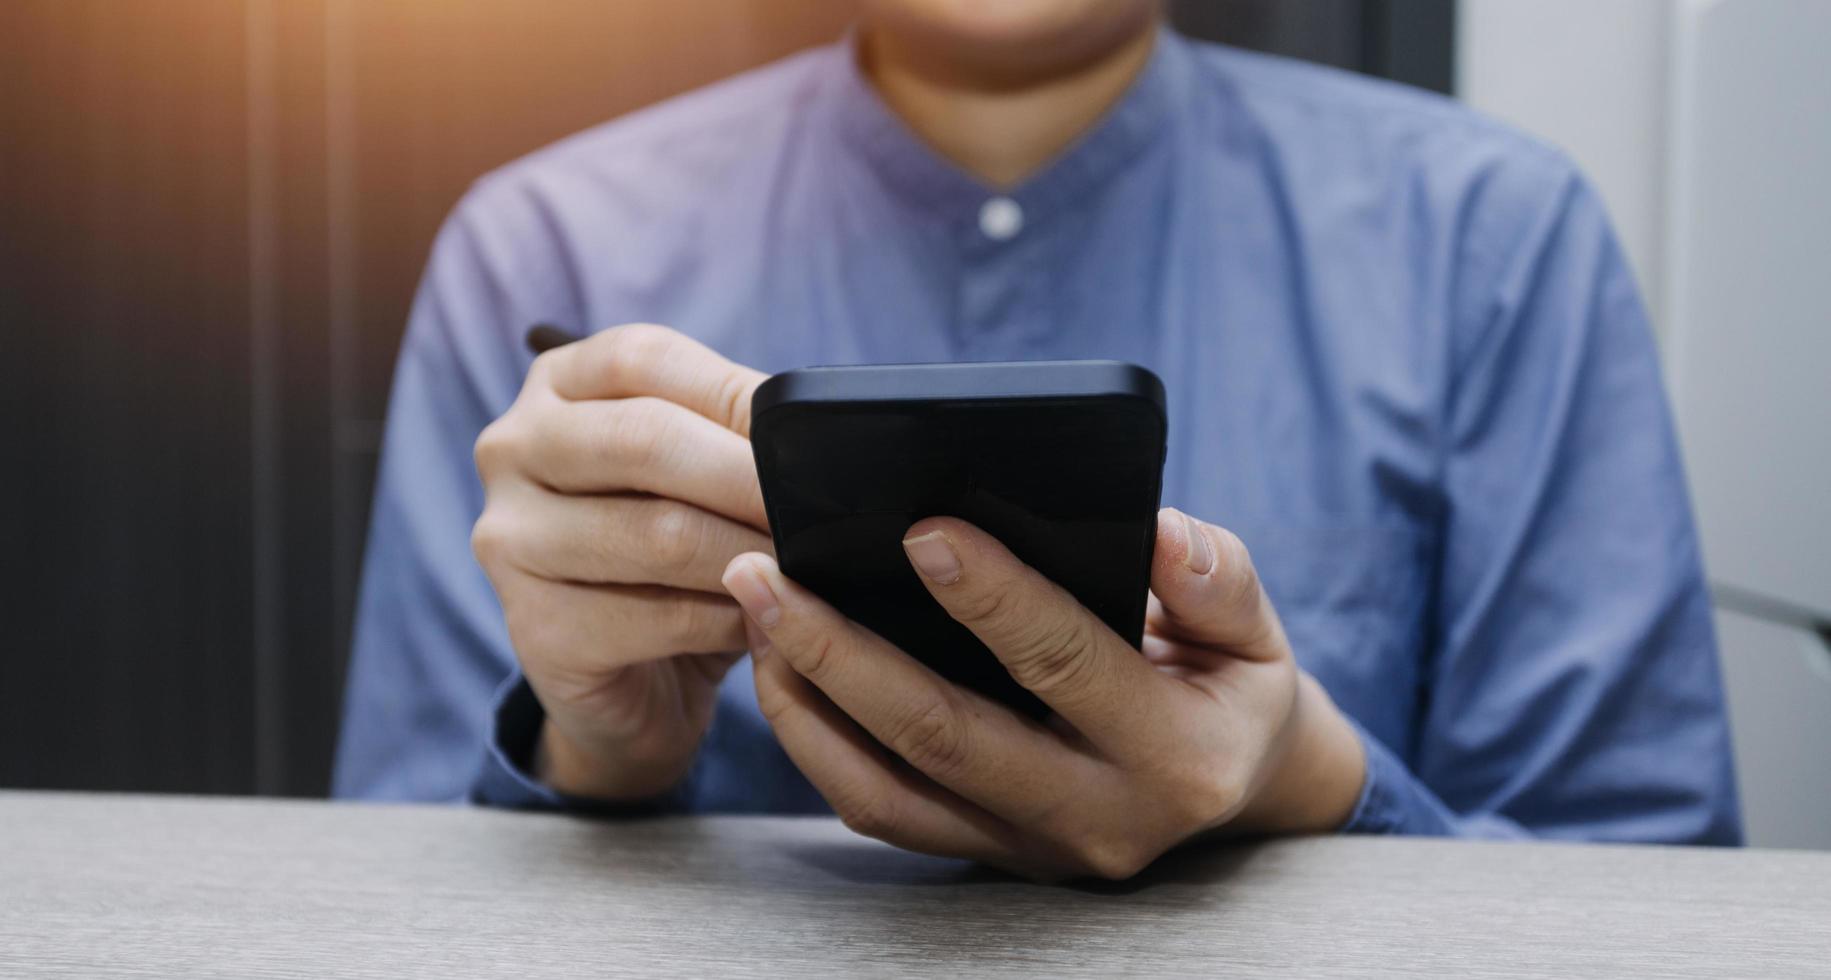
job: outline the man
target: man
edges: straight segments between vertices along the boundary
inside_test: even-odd
[[[835,810],[858,830],[913,849],[968,857],[1039,877],[1129,875],[1175,844],[1203,834],[1350,831],[1729,843],[1740,834],[1708,606],[1680,470],[1644,313],[1596,196],[1559,155],[1433,96],[1177,38],[1152,0],[866,0],[855,36],[588,132],[483,179],[440,235],[401,355],[366,574],[337,784],[339,794],[619,812]],[[1148,638],[1141,658],[982,532],[940,514],[911,528],[904,546],[932,594],[1056,713],[1037,725],[938,679],[787,580],[774,565],[747,441],[748,397],[765,372],[816,363],[938,361],[1108,356],[1149,365],[1167,382],[1171,439]],[[521,331],[542,320],[600,333],[529,363]]]

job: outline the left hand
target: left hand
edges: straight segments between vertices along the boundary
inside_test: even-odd
[[[1018,682],[1041,698],[1055,713],[1041,724],[949,682],[784,577],[771,557],[752,553],[732,560],[722,581],[746,612],[760,708],[789,755],[852,830],[908,849],[975,860],[1036,878],[1130,877],[1168,849],[1206,832],[1271,833],[1327,832],[1345,823],[1360,792],[1366,766],[1359,739],[1319,685],[1298,669],[1280,622],[1238,537],[1167,508],[1159,516],[1143,657],[1068,594],[1020,561],[989,535],[955,518],[931,518],[914,525],[903,543],[935,600],[986,644]]]

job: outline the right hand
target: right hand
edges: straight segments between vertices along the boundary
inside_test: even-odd
[[[747,647],[742,614],[719,582],[726,565],[738,553],[773,550],[748,437],[751,395],[766,375],[732,363],[704,346],[665,327],[637,324],[613,328],[537,357],[513,406],[480,434],[474,451],[487,502],[473,532],[473,549],[500,599],[521,669],[547,715],[533,759],[534,776],[563,793],[608,800],[637,800],[667,791],[683,778],[713,715],[718,683]]]

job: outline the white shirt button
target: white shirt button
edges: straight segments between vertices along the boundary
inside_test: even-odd
[[[1021,232],[1024,221],[1023,210],[1017,202],[1007,197],[999,196],[987,200],[980,210],[978,219],[981,232],[989,239],[1000,242],[1010,240]]]

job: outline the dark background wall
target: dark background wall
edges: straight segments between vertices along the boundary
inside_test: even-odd
[[[0,555],[0,786],[319,795],[326,789],[366,518],[393,357],[422,260],[439,220],[474,176],[571,131],[837,34],[849,13],[849,0],[531,0],[513,5],[489,0],[8,0],[0,5]],[[1448,90],[1454,0],[1180,0],[1171,7],[1185,31]]]

